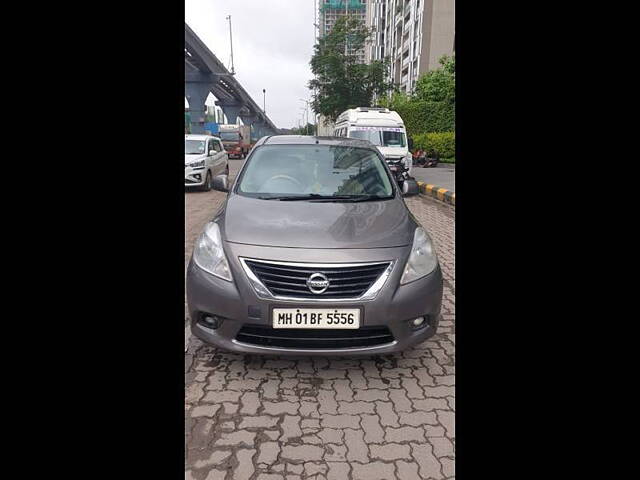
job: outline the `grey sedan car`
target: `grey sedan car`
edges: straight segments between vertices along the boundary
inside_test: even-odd
[[[263,138],[256,144],[230,189],[225,175],[214,177],[214,189],[229,192],[226,201],[198,239],[187,271],[187,296],[192,333],[205,342],[225,350],[253,354],[354,355],[384,354],[404,350],[434,335],[439,322],[443,289],[443,280],[434,246],[428,234],[407,209],[402,196],[417,193],[415,181],[404,182],[401,192],[380,153],[369,142],[338,137],[272,136]]]

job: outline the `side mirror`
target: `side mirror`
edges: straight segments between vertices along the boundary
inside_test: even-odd
[[[207,156],[212,156],[216,153],[214,149],[210,150],[209,151],[207,154]]]
[[[416,181],[411,179],[405,179],[402,184],[402,192],[403,196],[410,196],[415,195],[419,193],[419,189],[418,185]]]
[[[213,184],[212,182],[213,189],[219,191],[224,192],[228,192],[228,176],[226,175],[218,175],[213,178]]]

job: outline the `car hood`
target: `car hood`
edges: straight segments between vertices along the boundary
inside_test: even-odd
[[[380,248],[411,245],[416,224],[401,199],[397,198],[384,201],[351,203],[263,200],[231,194],[228,199],[219,219],[223,237],[228,242],[266,246],[301,248]]]
[[[185,154],[185,165],[193,162],[202,160],[206,159],[206,155],[205,154],[199,155],[193,155]]]
[[[408,153],[408,149],[405,147],[385,147],[377,146],[377,148],[382,154],[385,158],[389,157],[390,158],[403,157]]]

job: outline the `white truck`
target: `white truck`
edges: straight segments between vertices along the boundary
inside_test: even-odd
[[[368,107],[359,107],[347,110],[340,114],[335,122],[333,135],[337,136],[367,140],[375,145],[385,158],[390,168],[400,184],[404,178],[410,178],[413,160],[409,148],[406,130],[402,119],[399,114],[386,108]]]
[[[248,154],[252,147],[250,133],[250,125],[220,124],[218,135],[222,142],[227,153],[230,158],[243,158]]]

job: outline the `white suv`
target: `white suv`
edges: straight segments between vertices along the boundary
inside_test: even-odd
[[[207,191],[211,190],[213,177],[224,174],[228,174],[229,170],[228,163],[228,156],[219,138],[206,135],[195,135],[187,134],[185,137],[185,187],[198,187],[202,190]]]

